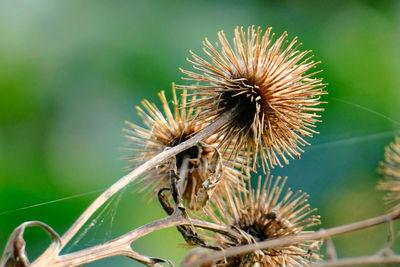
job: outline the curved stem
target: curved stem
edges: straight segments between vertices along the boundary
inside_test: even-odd
[[[119,237],[102,244],[98,245],[75,252],[59,256],[52,260],[47,262],[45,266],[77,266],[99,260],[101,259],[119,255],[124,255],[144,263],[146,262],[145,255],[139,258],[135,258],[133,254],[140,255],[131,250],[130,244],[135,240],[149,233],[169,227],[178,225],[186,222],[181,215],[175,213],[170,216],[150,223],[140,227]],[[39,266],[41,265],[34,262],[31,266]]]
[[[56,257],[65,246],[76,234],[97,210],[108,200],[115,194],[133,181],[142,174],[181,152],[195,145],[199,142],[215,133],[223,125],[233,118],[236,110],[232,110],[222,115],[219,119],[214,122],[193,137],[184,142],[161,153],[141,165],[126,175],[121,178],[100,195],[97,199],[92,202],[90,206],[86,209],[74,223],[61,238],[61,244],[56,246],[52,245],[38,258],[35,262],[45,265],[51,258]]]
[[[191,267],[198,266],[205,263],[209,263],[224,258],[261,249],[264,249],[274,247],[278,247],[306,241],[322,239],[350,232],[367,228],[398,219],[400,218],[400,208],[399,210],[395,210],[385,215],[380,216],[349,224],[335,227],[328,229],[322,229],[313,233],[300,236],[290,236],[282,238],[260,242],[254,244],[239,246],[213,253],[209,255],[205,255],[198,260],[188,263],[183,263],[182,266],[187,267]]]
[[[55,257],[53,260],[47,262],[45,266],[52,267],[77,266],[99,260],[105,258],[121,255],[126,256],[148,265],[152,265],[155,264],[152,258],[138,254],[139,253],[133,251],[130,246],[132,242],[148,234],[165,228],[182,225],[193,225],[197,227],[225,234],[225,235],[238,237],[236,233],[232,231],[227,227],[199,220],[193,220],[189,221],[183,217],[181,212],[175,212],[170,216],[147,224],[129,232],[119,237],[99,245],[88,248],[75,252]],[[32,267],[41,265],[33,262]]]

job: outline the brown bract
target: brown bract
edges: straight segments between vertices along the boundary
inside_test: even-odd
[[[188,105],[203,108],[199,117],[207,121],[215,120],[225,112],[233,109],[237,110],[236,118],[220,130],[223,137],[223,144],[229,144],[236,140],[234,154],[243,148],[248,152],[248,158],[253,157],[253,169],[255,169],[259,152],[263,167],[283,166],[281,161],[288,163],[288,158],[299,157],[302,151],[301,146],[308,144],[302,137],[307,136],[311,137],[316,132],[313,128],[319,116],[315,113],[324,109],[316,107],[321,104],[320,95],[324,94],[322,80],[312,77],[318,72],[308,72],[319,63],[312,61],[308,51],[298,51],[297,37],[289,42],[285,40],[287,36],[286,31],[276,41],[269,27],[263,34],[259,26],[256,30],[254,26],[244,31],[243,28],[236,27],[232,48],[222,30],[218,34],[219,43],[214,47],[206,38],[203,43],[208,59],[204,59],[192,52],[193,60],[187,60],[193,64],[194,71],[180,70],[187,76],[183,79],[197,82],[193,85],[182,85],[177,88],[194,90],[192,94],[205,97],[194,100]]]
[[[385,150],[385,159],[382,163],[381,161],[379,167],[379,172],[384,175],[384,179],[378,182],[378,189],[382,190],[387,192],[387,193],[384,199],[387,203],[391,205],[395,204],[396,209],[400,208],[400,203],[398,203],[400,199],[400,137],[396,137],[394,142],[387,146]]]
[[[230,162],[230,166],[217,149],[219,142],[218,137],[212,136],[197,145],[186,150],[178,154],[174,160],[170,160],[162,163],[151,171],[138,182],[142,184],[142,189],[149,189],[153,198],[161,188],[170,188],[170,171],[176,169],[180,179],[179,183],[183,199],[187,201],[187,207],[191,209],[196,208],[197,198],[199,191],[203,192],[203,183],[210,177],[214,179],[215,185],[206,184],[208,187],[216,186],[214,195],[216,199],[220,198],[229,193],[233,187],[239,186],[240,181],[237,177],[241,175],[233,166],[238,163]],[[176,95],[175,89],[173,87],[173,109],[171,110],[165,95],[163,91],[159,93],[162,104],[162,108],[163,112],[158,109],[155,104],[145,100],[142,103],[144,109],[137,107],[145,125],[144,128],[128,122],[130,129],[124,129],[126,136],[131,142],[133,148],[127,149],[134,153],[126,159],[131,163],[133,168],[142,162],[150,159],[166,149],[173,147],[187,140],[192,137],[204,128],[206,124],[197,120],[198,112],[195,108],[181,108]],[[184,90],[181,99],[181,105],[185,106],[187,101],[186,93]],[[202,197],[200,201],[202,206],[206,200]],[[193,102],[197,97],[192,97]]]
[[[217,204],[215,210],[207,209],[208,214],[216,223],[230,225],[242,234],[243,238],[240,240],[226,237],[220,234],[213,235],[213,240],[222,249],[274,239],[291,236],[300,236],[312,232],[305,230],[320,223],[319,216],[311,215],[315,210],[310,210],[307,200],[308,195],[299,191],[295,194],[289,189],[285,194],[281,195],[286,179],[281,180],[281,176],[274,180],[272,176],[268,176],[262,185],[259,177],[257,189],[251,189],[250,183],[248,184],[249,192],[237,192],[237,194],[229,197],[224,205]],[[261,266],[304,266],[312,260],[316,260],[320,258],[319,254],[313,250],[318,250],[320,245],[318,241],[305,241],[284,246],[259,250],[246,254],[242,254],[231,257],[216,263],[216,266],[253,266],[256,262]]]

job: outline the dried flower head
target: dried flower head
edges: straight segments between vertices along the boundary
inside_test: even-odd
[[[286,31],[274,42],[270,27],[263,34],[259,26],[256,30],[254,26],[248,28],[246,33],[243,28],[236,27],[233,42],[233,49],[222,30],[218,34],[219,42],[215,48],[207,39],[203,42],[205,54],[209,57],[208,61],[191,52],[193,60],[188,60],[198,72],[180,70],[187,75],[185,79],[197,82],[197,84],[188,86],[179,86],[179,88],[195,90],[193,94],[206,97],[198,98],[189,104],[203,109],[200,117],[206,120],[215,120],[227,111],[236,109],[236,117],[221,130],[224,134],[224,144],[237,140],[236,151],[244,147],[253,158],[253,170],[256,165],[259,152],[264,167],[282,166],[280,158],[287,164],[287,155],[291,158],[298,157],[303,150],[299,147],[308,144],[302,136],[312,136],[316,131],[312,129],[319,116],[315,112],[324,110],[315,106],[321,104],[320,95],[325,93],[323,89],[322,79],[313,78],[314,73],[308,72],[319,63],[311,60],[312,56],[307,56],[310,51],[298,51],[297,37],[290,42],[286,40],[287,35]]]
[[[385,148],[385,161],[380,163],[379,168],[379,172],[384,175],[384,179],[378,182],[378,189],[382,190],[387,191],[387,195],[385,196],[384,200],[389,204],[397,203],[395,208],[400,208],[400,203],[398,203],[400,199],[400,138],[396,136],[395,141]]]
[[[237,229],[244,237],[240,240],[236,240],[217,233],[213,240],[223,249],[240,245],[254,243],[267,240],[290,236],[297,236],[309,233],[306,229],[320,223],[319,216],[309,215],[316,210],[309,210],[309,204],[306,204],[308,195],[300,191],[293,193],[290,189],[281,197],[286,178],[282,181],[281,176],[274,180],[272,176],[268,176],[265,180],[263,186],[259,177],[257,189],[251,189],[250,182],[248,192],[244,193],[238,193],[234,196],[229,197],[225,205],[217,205],[215,211],[209,208],[207,210],[208,215],[217,223],[222,224],[231,225]],[[320,256],[312,251],[319,249],[319,242],[315,241],[306,241],[281,247],[269,248],[260,250],[247,254],[242,254],[217,262],[216,266],[248,266],[252,266],[256,262],[261,266],[303,266],[311,260],[317,260]]]
[[[227,163],[218,152],[216,148],[219,142],[217,138],[214,136],[208,138],[201,143],[178,154],[175,159],[161,164],[156,168],[151,171],[138,182],[143,185],[142,190],[147,189],[151,190],[154,197],[161,188],[170,188],[170,171],[176,169],[181,179],[180,186],[182,198],[187,201],[187,205],[191,209],[195,208],[198,201],[197,197],[199,192],[204,194],[204,187],[208,187],[217,186],[211,189],[216,190],[215,197],[222,197],[230,192],[232,188],[238,186],[241,182],[237,179],[240,175],[239,171],[235,170],[233,162],[228,167]],[[175,90],[173,86],[173,112],[169,106],[164,91],[159,93],[164,114],[152,103],[146,100],[142,102],[144,109],[137,107],[139,114],[143,119],[146,128],[127,122],[131,129],[123,129],[128,134],[124,135],[131,141],[133,148],[129,150],[136,154],[127,158],[133,168],[143,161],[149,160],[164,150],[177,145],[187,140],[192,137],[204,128],[206,124],[195,119],[199,112],[192,108],[180,108]],[[187,101],[186,93],[184,90],[181,99],[182,105],[185,105]],[[214,184],[210,184],[209,180],[210,176],[213,180]],[[204,202],[204,197],[199,201]],[[196,97],[192,97],[193,102]]]

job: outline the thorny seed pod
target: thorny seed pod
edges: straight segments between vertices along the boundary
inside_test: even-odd
[[[293,193],[290,189],[281,197],[286,178],[282,181],[281,176],[274,180],[272,176],[267,176],[262,186],[260,176],[257,189],[252,189],[249,181],[248,192],[239,192],[235,195],[231,195],[226,201],[225,205],[217,204],[214,210],[209,207],[205,210],[214,222],[231,226],[239,231],[243,237],[241,240],[229,238],[221,234],[217,234],[210,237],[221,249],[226,249],[231,247],[290,236],[299,236],[312,232],[305,229],[320,224],[319,216],[311,215],[315,210],[309,210],[309,204],[306,204],[308,195],[300,191]],[[227,258],[216,263],[216,266],[253,266],[256,262],[261,266],[304,266],[312,260],[317,260],[321,257],[313,250],[318,250],[320,245],[319,241],[307,241],[299,243],[295,243],[285,246],[258,250],[251,253],[238,255]]]
[[[385,161],[380,163],[378,171],[384,175],[384,179],[379,182],[377,188],[387,192],[387,194],[384,199],[388,204],[392,204],[396,203],[394,208],[396,209],[400,207],[400,203],[398,203],[400,199],[400,137],[396,137],[395,142],[386,147],[385,152]]]
[[[224,112],[235,109],[236,117],[221,129],[224,134],[223,144],[231,143],[233,139],[237,140],[235,153],[243,148],[247,151],[249,164],[251,155],[253,159],[253,169],[255,169],[259,152],[263,167],[269,168],[278,165],[282,167],[280,158],[288,165],[287,155],[291,158],[298,157],[303,150],[299,147],[308,144],[302,137],[307,136],[311,137],[316,131],[312,129],[320,116],[315,113],[324,109],[315,107],[321,104],[320,95],[324,94],[322,79],[312,78],[317,72],[309,73],[318,63],[311,60],[310,51],[298,51],[297,37],[289,42],[285,40],[287,36],[286,32],[273,42],[274,36],[269,27],[263,35],[261,29],[253,26],[244,31],[242,27],[235,28],[234,47],[230,45],[223,31],[218,32],[219,43],[215,48],[207,39],[203,42],[205,54],[209,57],[208,61],[191,52],[193,60],[189,60],[197,72],[181,70],[187,77],[182,79],[196,81],[195,85],[183,85],[176,88],[193,90],[193,94],[206,97],[193,100],[189,105],[204,108],[199,118],[209,121],[214,120],[221,116]]]
[[[204,194],[203,185],[209,177],[218,178],[218,186],[212,188],[216,199],[221,198],[227,194],[229,194],[233,187],[240,186],[240,172],[234,168],[235,162],[230,162],[229,167],[226,160],[221,156],[216,148],[219,142],[215,136],[211,136],[196,146],[190,148],[178,154],[175,159],[161,164],[156,168],[151,171],[138,182],[143,185],[142,189],[149,189],[153,197],[156,196],[158,191],[163,188],[170,187],[170,180],[169,175],[171,170],[176,169],[181,180],[179,182],[182,198],[187,201],[187,207],[194,210],[200,207],[196,205],[200,201],[200,206],[204,205],[207,200],[202,197],[198,201],[198,191]],[[204,128],[206,124],[195,119],[198,115],[198,111],[192,107],[190,108],[180,108],[174,87],[173,88],[173,112],[170,108],[164,92],[159,92],[160,100],[161,98],[163,114],[155,105],[146,100],[142,102],[144,109],[137,107],[139,114],[143,119],[146,128],[127,122],[131,129],[124,129],[126,136],[130,140],[133,147],[129,150],[136,154],[127,158],[133,168],[139,163],[150,159],[166,149],[177,145],[187,140],[192,137]],[[186,105],[187,98],[184,90],[181,99],[182,105]],[[193,102],[196,97],[192,97]],[[139,148],[138,144],[143,144]]]

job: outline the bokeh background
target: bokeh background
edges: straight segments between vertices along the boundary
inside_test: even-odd
[[[289,176],[288,184],[295,190],[300,189],[310,193],[311,206],[318,208],[325,228],[381,214],[386,210],[381,200],[382,194],[374,189],[379,176],[376,172],[377,163],[383,159],[384,148],[400,130],[400,1],[152,1],[145,0],[123,1],[1,1],[0,6],[0,251],[2,251],[9,235],[16,226],[27,220],[42,220],[62,234],[97,195],[124,174],[123,169],[127,164],[121,159],[126,153],[120,149],[126,144],[121,132],[125,120],[141,123],[134,109],[144,97],[159,104],[156,93],[165,89],[170,96],[171,82],[181,82],[178,67],[191,68],[185,59],[190,49],[201,54],[201,42],[206,36],[215,43],[217,31],[224,29],[230,39],[235,25],[249,25],[272,26],[277,35],[287,30],[290,37],[299,36],[303,49],[312,49],[316,60],[321,60],[321,75],[328,84],[323,122],[318,125],[319,135],[314,137],[300,160],[291,161],[290,166],[272,171],[276,175]],[[66,250],[72,251],[100,242],[163,216],[163,212],[155,202],[150,203],[131,186],[96,217],[97,225],[81,235],[81,239]],[[143,254],[168,258],[178,264],[188,251],[175,229],[167,229],[137,241],[132,246]],[[383,246],[387,237],[387,226],[381,226],[334,239],[339,256],[370,254]],[[40,229],[29,229],[26,234],[30,259],[36,258],[49,242],[46,236]],[[133,266],[140,265],[119,257],[98,262],[89,266]],[[50,203],[29,208],[30,205]]]

